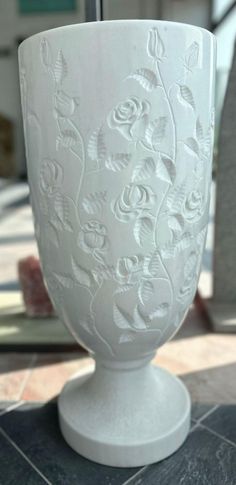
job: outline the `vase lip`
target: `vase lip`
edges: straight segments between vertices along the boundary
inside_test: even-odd
[[[166,20],[146,19],[117,19],[115,20],[109,20],[88,22],[84,22],[56,27],[54,28],[39,32],[30,36],[26,39],[20,44],[19,49],[24,45],[33,39],[38,37],[42,37],[45,35],[53,35],[61,32],[65,33],[67,31],[76,30],[88,30],[96,28],[101,29],[109,25],[117,26],[131,24],[152,24],[153,27],[160,25],[165,25],[171,28],[174,27],[180,28],[182,30],[190,30],[203,31],[204,35],[208,35],[210,38],[215,39],[215,35],[208,30],[202,27],[195,25],[187,23],[171,21]]]

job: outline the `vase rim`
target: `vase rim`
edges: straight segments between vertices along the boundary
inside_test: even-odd
[[[147,19],[118,19],[114,20],[97,21],[89,22],[83,22],[74,24],[70,24],[49,29],[39,32],[28,37],[20,43],[19,50],[24,45],[33,39],[39,37],[43,37],[46,35],[52,35],[67,31],[76,30],[88,30],[96,28],[101,29],[109,25],[118,26],[130,24],[152,24],[153,27],[160,25],[164,26],[165,25],[171,28],[174,27],[180,28],[182,30],[186,30],[201,31],[213,39],[216,39],[215,35],[208,30],[202,27],[195,25],[181,22],[169,21],[165,20]]]

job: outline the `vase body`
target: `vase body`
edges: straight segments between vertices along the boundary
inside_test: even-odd
[[[82,378],[64,391],[59,405],[62,431],[70,445],[86,456],[102,463],[121,466],[137,466],[163,458],[172,452],[184,441],[189,425],[189,402],[186,392],[175,379],[169,395],[164,389],[171,386],[164,371],[155,374],[149,363],[157,348],[173,335],[181,324],[196,291],[205,239],[208,217],[214,113],[213,109],[215,53],[213,36],[203,29],[182,24],[156,21],[112,21],[65,27],[35,35],[23,43],[19,51],[21,91],[29,179],[36,234],[43,272],[50,295],[59,316],[76,338],[94,355],[97,365],[96,374]],[[153,427],[148,419],[153,413],[153,421],[160,421],[167,400],[177,398],[176,415],[172,408],[166,411],[165,430]],[[165,399],[156,416],[149,392],[156,385],[153,397]],[[143,395],[140,399],[141,426],[132,417],[141,387]],[[181,424],[176,436],[167,433],[177,422]],[[168,436],[172,444],[159,440],[160,436]],[[76,402],[80,404],[80,417],[75,413]],[[83,427],[86,416],[90,424]],[[68,415],[74,415],[69,424]],[[174,421],[168,422],[171,413]]]

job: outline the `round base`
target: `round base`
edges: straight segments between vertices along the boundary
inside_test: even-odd
[[[81,455],[96,462],[110,466],[125,467],[134,467],[147,465],[162,460],[176,451],[183,443],[188,433],[190,425],[190,398],[187,390],[181,381],[162,368],[154,367],[149,364],[140,369],[115,370],[97,366],[96,371],[76,378],[68,382],[64,388],[59,398],[59,415],[61,431],[68,444]]]

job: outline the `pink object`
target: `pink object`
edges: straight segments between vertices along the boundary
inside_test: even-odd
[[[26,310],[26,314],[31,317],[37,317],[54,316],[54,309],[43,281],[43,278],[38,258],[33,256],[29,256],[29,257],[22,259],[18,263],[18,271],[20,284],[22,289],[25,306]]]

